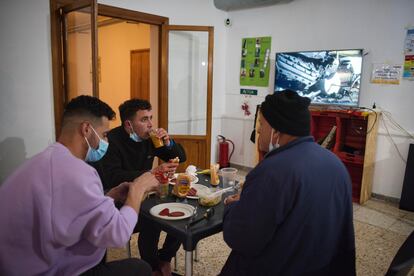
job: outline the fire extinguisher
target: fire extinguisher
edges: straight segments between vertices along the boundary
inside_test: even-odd
[[[217,140],[219,144],[219,162],[220,168],[223,168],[231,166],[230,165],[230,160],[232,155],[234,151],[234,145],[233,141],[230,140],[221,135],[217,135]],[[229,154],[229,144],[232,144],[232,149],[230,155]]]

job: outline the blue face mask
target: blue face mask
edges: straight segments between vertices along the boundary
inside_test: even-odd
[[[132,127],[132,123],[133,122],[129,121],[132,132],[129,135],[130,139],[131,139],[136,142],[142,142],[143,140],[142,138],[137,135],[134,131]]]
[[[279,136],[278,134],[277,140],[275,145],[272,144],[273,130],[272,128],[271,133],[269,145],[269,152],[280,147],[279,142]]]
[[[86,137],[84,137],[88,145],[88,151],[86,156],[85,161],[90,162],[94,162],[98,161],[106,154],[109,144],[109,143],[99,137],[99,136],[92,126],[91,127],[92,129],[95,134],[99,139],[99,144],[97,149],[92,148],[89,143]]]
[[[129,136],[131,137],[129,138],[136,142],[142,142],[142,138],[138,136],[135,132],[131,132]]]

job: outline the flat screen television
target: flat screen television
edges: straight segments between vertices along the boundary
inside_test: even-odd
[[[275,64],[275,85],[274,89],[275,93],[287,89],[296,91],[299,95],[309,97],[312,104],[335,105],[339,105],[357,107],[359,103],[359,99],[361,80],[363,49],[354,49],[352,50],[334,50],[312,51],[288,52],[276,53]]]

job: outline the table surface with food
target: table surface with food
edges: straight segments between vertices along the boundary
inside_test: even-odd
[[[216,188],[210,185],[210,176],[198,174],[198,183],[192,183],[192,187],[188,193],[186,198],[177,199],[172,193],[174,185],[170,185],[170,193],[166,198],[161,199],[156,195],[152,195],[141,204],[140,214],[153,221],[164,231],[180,240],[183,244],[184,250],[189,251],[194,250],[199,240],[222,231],[224,206],[223,201],[224,197],[220,193],[213,194],[216,190]],[[207,209],[214,208],[214,213]],[[212,193],[214,197],[209,197]]]

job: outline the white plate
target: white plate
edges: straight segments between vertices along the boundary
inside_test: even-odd
[[[192,216],[193,213],[195,208],[192,206],[188,204],[180,203],[165,203],[154,206],[150,210],[150,214],[158,218],[159,218],[167,220],[179,220],[187,218]],[[169,208],[169,212],[174,212],[179,211],[184,213],[184,215],[179,217],[176,217],[162,216],[158,214],[165,208]]]
[[[191,188],[193,188],[197,190],[197,193],[202,190],[204,189],[208,189],[209,188],[201,184],[191,184]],[[186,196],[187,198],[192,199],[199,199],[199,197],[197,194],[194,196]]]
[[[198,183],[199,180],[198,177],[190,175],[192,176],[190,177],[194,180],[191,181],[191,185]],[[170,179],[169,184],[171,185],[175,185],[176,183],[175,181],[171,181]],[[174,175],[174,178],[172,179],[176,179],[178,175],[176,172]]]

